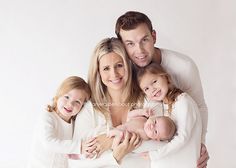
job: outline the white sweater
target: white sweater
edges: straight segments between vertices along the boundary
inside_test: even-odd
[[[177,87],[190,95],[194,100],[197,104],[199,109],[202,121],[202,133],[201,142],[205,144],[205,138],[207,130],[208,112],[208,111],[204,98],[200,77],[197,67],[191,58],[179,53],[172,51],[164,49],[160,49],[161,51],[162,58],[161,65],[167,72],[167,73],[171,75],[172,80],[176,87]]]
[[[72,168],[114,168],[118,167],[123,168],[128,168],[132,167],[139,168],[149,168],[151,163],[147,160],[145,160],[136,154],[135,153],[131,153],[127,155],[123,158],[120,167],[119,165],[114,158],[111,150],[110,150],[101,155],[100,158],[92,160],[91,159],[81,160],[69,160],[69,167]],[[94,110],[91,102],[90,101],[85,104],[85,105],[79,114],[77,115],[75,123],[74,138],[81,137],[85,139],[91,137],[92,137],[101,133],[101,131],[104,132],[104,128],[106,128],[106,122],[105,118],[102,113],[96,112]],[[112,127],[111,122],[109,122],[107,127]]]
[[[67,154],[75,153],[78,154],[80,153],[81,144],[81,140],[72,141],[73,127],[74,123],[68,123],[63,120],[54,112],[44,112],[41,119],[38,124],[38,126],[35,132],[34,140],[32,146],[30,158],[28,165],[28,168],[68,168],[68,163]]]
[[[170,116],[175,123],[177,127],[177,133],[171,141],[158,149],[152,150],[154,151],[149,151],[149,155],[151,159],[151,167],[156,168],[154,167],[163,168],[173,168],[177,167],[186,168],[195,168],[196,166],[197,160],[200,156],[201,136],[202,125],[199,111],[197,106],[193,99],[186,93],[183,93],[177,97],[177,100],[172,107],[173,108]],[[168,108],[167,105],[164,105],[165,115],[169,115],[167,111]]]

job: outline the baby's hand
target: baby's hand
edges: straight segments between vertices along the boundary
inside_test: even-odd
[[[146,116],[148,119],[149,117],[154,115],[154,113],[152,109],[143,109],[142,111],[142,115]]]

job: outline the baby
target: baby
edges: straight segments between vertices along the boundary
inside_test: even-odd
[[[164,116],[154,116],[152,110],[148,109],[135,109],[137,110],[130,111],[128,114],[127,118],[127,122],[123,124],[116,127],[116,128],[109,131],[108,136],[111,137],[115,136],[119,138],[123,138],[123,133],[125,130],[136,133],[144,140],[148,140],[151,139],[159,141],[170,141],[174,135],[176,131],[176,127],[174,122],[168,117]]]

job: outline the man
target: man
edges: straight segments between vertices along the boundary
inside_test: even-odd
[[[123,42],[130,59],[133,63],[136,68],[143,67],[153,62],[160,64],[167,72],[171,77],[175,85],[182,90],[188,93],[196,102],[199,108],[202,120],[203,126],[202,135],[201,156],[198,161],[197,166],[198,168],[202,168],[206,167],[209,157],[205,144],[204,146],[207,127],[208,113],[207,107],[204,99],[202,87],[199,74],[197,67],[193,61],[188,57],[179,53],[172,51],[164,49],[157,48],[153,45],[156,43],[156,33],[149,18],[145,14],[138,12],[133,11],[129,11],[124,14],[117,19],[116,25],[115,32],[118,38]]]

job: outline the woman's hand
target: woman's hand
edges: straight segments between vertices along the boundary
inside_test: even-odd
[[[83,155],[87,158],[92,158],[97,154],[96,151],[96,147],[95,145],[97,142],[96,138],[92,138],[85,141],[82,141],[81,150],[82,155]]]
[[[201,144],[200,158],[198,159],[197,164],[197,168],[206,168],[207,167],[207,163],[209,159],[209,155],[206,147],[204,144]]]
[[[120,138],[115,138],[113,142],[112,149],[113,147],[113,155],[115,159],[116,159],[118,163],[121,162],[122,158],[128,153],[129,153],[139,146],[141,143],[141,139],[138,135],[134,133],[130,133],[127,131],[126,130],[124,137],[124,139]]]
[[[96,142],[95,146],[96,146],[97,157],[98,157],[105,151],[109,149],[111,149],[112,144],[113,140],[113,138],[106,137],[108,136],[105,134],[103,134],[96,137]]]

